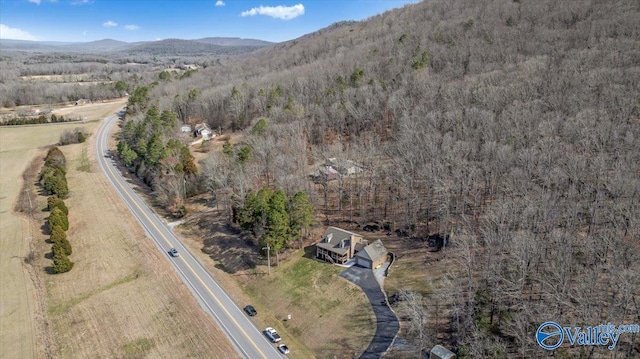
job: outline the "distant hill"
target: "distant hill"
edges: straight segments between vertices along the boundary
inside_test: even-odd
[[[157,41],[139,42],[130,43],[111,39],[106,39],[88,42],[53,42],[0,39],[0,51],[50,52],[100,53],[111,52],[158,55],[223,55],[247,53],[274,43],[255,39],[247,39],[224,37],[209,37],[195,40],[169,39]]]
[[[115,40],[111,39],[104,39],[95,41],[83,43],[73,43],[68,45],[62,46],[66,51],[81,52],[107,52],[118,51],[126,49],[135,45],[125,42]]]
[[[202,42],[195,40],[167,39],[164,40],[145,43],[120,51],[129,54],[142,54],[158,56],[189,56],[212,55],[230,55],[251,52],[263,46],[246,46],[220,45]],[[216,38],[209,38],[213,41]],[[250,40],[254,42],[259,40]]]
[[[269,46],[275,43],[266,41],[253,39],[246,39],[234,37],[208,37],[206,38],[192,40],[197,42],[215,45],[224,46],[241,46],[260,47]]]

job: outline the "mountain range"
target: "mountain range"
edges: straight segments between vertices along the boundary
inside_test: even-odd
[[[110,52],[133,53],[147,53],[155,55],[189,55],[212,54],[233,54],[250,52],[262,47],[268,46],[275,43],[254,39],[246,39],[234,37],[208,37],[194,40],[172,39],[167,39],[156,41],[128,42],[106,39],[88,42],[31,41],[21,40],[0,39],[0,51],[48,52],[67,52],[90,53]]]

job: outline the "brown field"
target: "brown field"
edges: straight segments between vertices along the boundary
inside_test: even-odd
[[[126,97],[108,101],[98,102],[75,106],[74,103],[69,103],[52,105],[30,106],[25,106],[14,108],[0,108],[0,114],[11,114],[16,112],[23,108],[30,109],[51,110],[51,112],[57,116],[63,116],[67,118],[82,118],[86,117],[87,121],[99,120],[118,111],[125,106],[128,100]]]
[[[40,75],[20,76],[21,79],[27,81],[52,82],[78,82],[85,81],[92,78],[94,74],[86,73],[81,74],[76,74],[54,75]]]
[[[105,102],[99,102],[76,106],[72,104],[64,106],[56,107],[51,111],[58,116],[62,115],[69,118],[86,117],[89,121],[101,119],[112,114],[125,106],[127,102],[127,97],[119,99]]]
[[[2,258],[0,262],[3,283],[0,310],[0,345],[2,358],[39,358],[52,357],[75,358],[190,358],[235,357],[235,352],[226,338],[181,282],[164,256],[145,235],[99,172],[93,156],[93,142],[61,147],[67,159],[68,180],[72,195],[65,201],[70,210],[70,228],[67,234],[74,251],[70,258],[76,264],[71,272],[59,275],[46,274],[52,262],[48,257],[51,245],[45,242],[48,236],[42,230],[47,213],[42,211],[46,205],[46,196],[36,196],[37,190],[29,182],[33,194],[31,198],[35,210],[31,227],[26,217],[11,211],[21,190],[22,174],[31,159],[45,154],[42,147],[56,142],[64,129],[76,128],[78,123],[56,126],[35,126],[27,128],[0,128],[0,153],[2,196],[1,208]],[[26,237],[32,236],[33,259],[27,265],[24,259],[30,251]],[[97,128],[98,123],[85,124],[89,133]]]

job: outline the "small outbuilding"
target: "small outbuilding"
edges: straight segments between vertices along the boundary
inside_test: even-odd
[[[440,345],[436,345],[431,349],[429,359],[455,359],[455,354],[447,349]]]
[[[387,261],[387,256],[388,252],[382,243],[380,239],[379,239],[366,246],[361,250],[357,252],[355,256],[356,260],[356,264],[365,268],[369,268],[374,269],[378,267]]]

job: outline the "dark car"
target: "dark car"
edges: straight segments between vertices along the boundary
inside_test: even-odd
[[[179,257],[179,253],[178,252],[175,248],[171,248],[168,253],[173,257]]]
[[[248,305],[243,308],[246,313],[250,316],[254,316],[258,313],[252,305]]]

